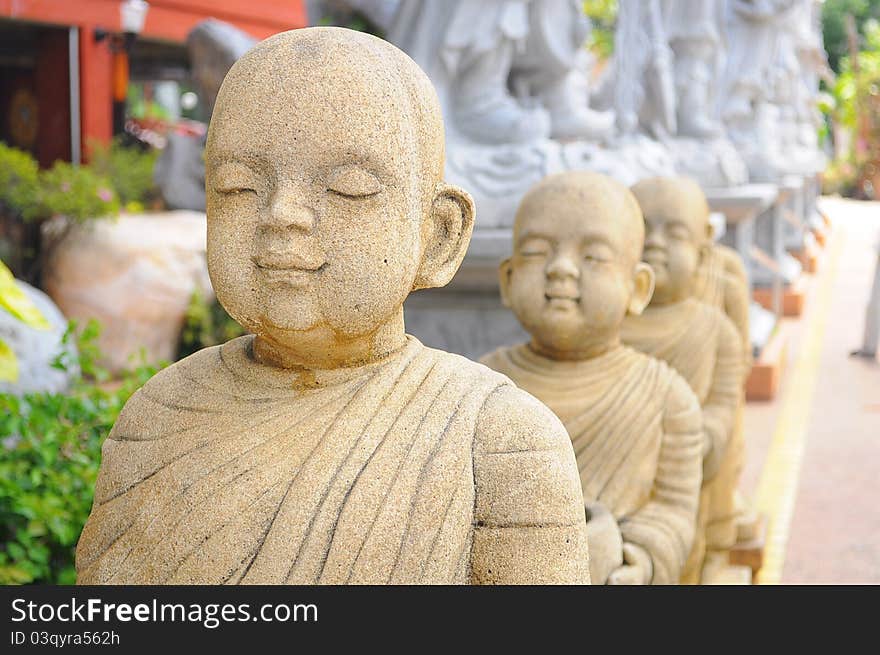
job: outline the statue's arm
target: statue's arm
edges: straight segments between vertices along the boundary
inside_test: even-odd
[[[656,584],[676,584],[693,542],[702,475],[703,434],[701,409],[698,400],[684,380],[677,375],[667,394],[666,406],[661,423],[663,434],[656,472],[650,500],[638,510],[620,522],[621,532],[625,544],[629,543],[641,547],[650,557],[649,579],[644,581]]]
[[[708,440],[709,449],[704,459],[703,478],[709,480],[716,474],[729,440],[733,427],[737,405],[740,401],[744,371],[744,361],[740,336],[730,320],[725,315],[719,330],[716,361],[710,393],[703,406],[704,427]]]
[[[744,361],[746,362],[746,371],[751,367],[752,353],[749,329],[749,304],[750,300],[747,275],[740,256],[733,250],[725,247],[722,252],[724,259],[725,279],[724,310],[734,323],[742,341]]]
[[[474,444],[475,507],[471,567],[472,583],[480,584],[586,584],[590,582],[584,504],[574,453],[565,428],[550,410],[530,395],[510,385],[503,385],[490,396],[480,414]]]

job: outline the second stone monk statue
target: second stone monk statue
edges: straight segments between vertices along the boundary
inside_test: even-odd
[[[513,255],[502,263],[499,279],[502,298],[532,337],[529,343],[497,349],[480,360],[544,402],[563,420],[573,442],[589,517],[588,531],[591,551],[591,576],[594,584],[677,584],[694,538],[701,479],[703,435],[700,404],[685,380],[665,363],[621,344],[620,329],[627,314],[640,314],[651,299],[654,273],[641,260],[644,228],[642,215],[635,198],[625,186],[603,175],[580,170],[548,176],[528,191],[515,214]]]
[[[500,375],[461,357],[425,347],[404,332],[402,304],[412,289],[446,285],[460,265],[471,235],[475,210],[468,193],[443,183],[444,131],[436,96],[425,74],[402,52],[376,37],[339,28],[311,28],[279,34],[259,44],[232,67],[219,93],[208,136],[206,158],[209,270],[218,298],[231,315],[253,334],[197,353],[159,373],[129,400],[105,444],[94,504],[77,549],[78,583],[588,583],[589,571],[583,503],[573,451],[564,427],[548,409]]]
[[[728,554],[716,543],[709,549],[706,538],[712,505],[733,507],[733,490],[728,473],[739,456],[730,446],[735,430],[737,409],[741,400],[744,369],[743,340],[735,325],[721,310],[700,301],[694,294],[700,266],[709,247],[707,238],[711,230],[705,197],[695,181],[685,178],[656,177],[642,180],[631,189],[644,214],[645,234],[643,258],[655,272],[655,292],[647,309],[639,316],[628,316],[623,323],[621,336],[624,343],[665,361],[687,380],[702,405],[706,450],[703,461],[703,480],[695,542],[682,574],[682,581],[688,583],[717,580],[719,572],[726,568]]]

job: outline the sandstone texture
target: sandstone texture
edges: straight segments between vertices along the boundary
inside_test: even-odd
[[[161,372],[129,400],[105,445],[93,510],[77,547],[78,583],[423,583],[589,583],[586,524],[574,453],[562,423],[546,407],[498,373],[456,355],[430,349],[404,332],[402,303],[413,289],[445,286],[464,258],[474,224],[474,204],[467,192],[443,182],[444,136],[438,101],[427,77],[405,54],[378,38],[341,28],[309,28],[276,35],[257,45],[231,68],[218,95],[206,145],[207,251],[211,281],[221,303],[252,334],[199,352]]]

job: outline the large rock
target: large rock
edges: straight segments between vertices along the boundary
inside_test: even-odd
[[[67,325],[67,321],[59,309],[46,294],[22,281],[16,283],[47,320],[51,327],[46,330],[38,329],[28,326],[5,311],[0,310],[0,338],[12,348],[18,360],[19,376],[17,382],[0,382],[0,393],[12,393],[18,395],[34,392],[44,392],[55,393],[65,391],[70,385],[72,379],[76,372],[74,367],[67,371],[52,367],[52,362],[67,349],[68,354],[67,361],[71,363],[75,362],[75,348],[71,345],[65,346],[61,341]]]
[[[83,322],[91,318],[97,319],[103,327],[99,343],[104,355],[102,364],[113,372],[123,370],[142,347],[149,362],[173,359],[189,301],[194,291],[199,288],[207,299],[213,298],[206,265],[206,218],[202,212],[174,211],[163,213],[121,216],[117,221],[100,220],[73,227],[50,253],[44,274],[44,287],[68,317]],[[58,228],[60,219],[54,219],[48,226],[48,232]]]

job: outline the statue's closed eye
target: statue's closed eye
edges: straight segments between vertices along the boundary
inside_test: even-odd
[[[518,250],[520,255],[528,257],[531,256],[545,256],[550,254],[551,248],[550,244],[545,239],[535,238],[528,238],[521,243]]]
[[[230,162],[219,167],[215,175],[214,189],[220,193],[234,193],[249,192],[256,193],[258,188],[259,181],[257,175],[247,166],[243,164],[235,162]]]
[[[338,168],[331,173],[327,181],[328,191],[340,196],[348,198],[364,198],[376,195],[382,191],[383,186],[377,177],[362,168],[353,165]]]
[[[614,252],[611,247],[606,244],[599,242],[588,244],[584,250],[584,258],[589,261],[603,263],[611,261],[614,259]]]

